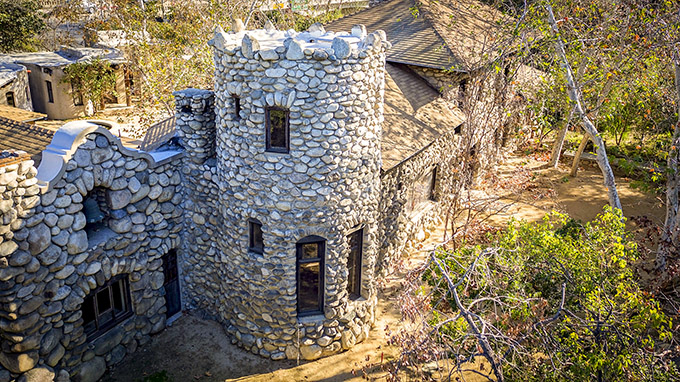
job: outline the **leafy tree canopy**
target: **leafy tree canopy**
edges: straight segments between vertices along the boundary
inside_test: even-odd
[[[0,0],[0,51],[4,52],[21,51],[30,51],[35,50],[36,42],[35,35],[43,30],[45,26],[42,14],[38,11],[40,7],[36,0]]]

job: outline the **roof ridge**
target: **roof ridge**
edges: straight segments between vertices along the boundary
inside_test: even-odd
[[[457,57],[449,46],[447,39],[443,35],[439,29],[436,22],[433,20],[432,16],[429,15],[430,11],[427,6],[420,1],[422,0],[411,0],[417,4],[424,5],[425,12],[423,12],[425,19],[429,22],[430,26],[434,31],[437,36],[443,41],[445,47],[450,55],[454,57]],[[454,68],[454,65],[452,65],[448,68],[445,68],[445,70],[450,70]]]

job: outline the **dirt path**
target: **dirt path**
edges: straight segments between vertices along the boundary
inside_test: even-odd
[[[134,382],[154,373],[165,372],[171,381],[340,381],[385,380],[387,372],[382,369],[381,363],[393,359],[398,353],[398,349],[387,344],[387,330],[396,330],[402,325],[396,300],[401,274],[386,278],[377,310],[377,322],[368,340],[345,352],[311,362],[271,361],[246,352],[232,344],[220,325],[214,322],[186,314],[163,332],[153,337],[152,341],[106,375],[103,380],[107,382]],[[492,217],[490,223],[502,226],[512,217],[536,222],[552,209],[568,213],[574,218],[586,221],[593,219],[607,202],[601,175],[596,168],[588,167],[575,178],[569,178],[566,166],[556,169],[542,169],[545,163],[530,158],[514,156],[498,167],[498,178],[490,178],[488,189],[503,190],[498,184],[520,183],[521,193],[508,193],[502,201],[508,206],[507,210]],[[628,179],[617,179],[625,215],[629,217],[645,215],[656,222],[661,222],[664,215],[663,204],[656,196],[645,194],[632,188]],[[420,253],[410,253],[407,268],[415,266],[433,246],[440,241],[443,231],[438,226],[423,244]],[[163,382],[164,378],[150,381]]]

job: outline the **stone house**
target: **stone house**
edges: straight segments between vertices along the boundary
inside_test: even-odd
[[[175,137],[156,132],[145,144],[149,151],[128,149],[106,128],[88,121],[70,122],[56,132],[42,153],[38,169],[28,153],[6,151],[0,154],[0,300],[0,380],[97,381],[107,368],[145,344],[184,309],[219,321],[241,348],[271,359],[314,359],[348,349],[368,336],[375,319],[378,278],[411,237],[422,231],[439,213],[441,186],[452,174],[441,169],[443,158],[459,152],[465,116],[410,66],[385,61],[391,46],[383,30],[369,33],[363,25],[353,25],[348,32],[332,33],[317,24],[304,32],[266,30],[217,30],[210,43],[214,49],[215,75],[214,90],[187,89],[176,93]]]
[[[86,107],[81,93],[77,85],[63,82],[64,74],[64,68],[72,63],[81,62],[97,58],[110,62],[117,76],[115,94],[111,94],[104,99],[107,104],[125,104],[129,99],[124,66],[125,60],[122,54],[113,48],[72,48],[62,47],[59,51],[53,52],[16,53],[0,57],[0,61],[27,68],[29,90],[28,95],[33,110],[47,114],[49,119],[69,119],[83,115]]]
[[[0,61],[0,105],[5,105],[10,107],[14,107],[31,111],[33,110],[30,94],[27,69],[23,66],[9,62]]]

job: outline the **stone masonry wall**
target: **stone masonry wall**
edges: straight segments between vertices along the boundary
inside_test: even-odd
[[[33,110],[32,102],[30,97],[28,75],[26,68],[20,65],[16,65],[19,69],[14,72],[16,75],[15,79],[6,85],[0,88],[0,104],[7,105],[6,93],[13,91],[15,107],[26,110]]]
[[[19,380],[47,380],[57,374],[59,381],[97,381],[107,368],[149,341],[149,335],[165,328],[165,305],[161,256],[179,246],[182,214],[179,169],[171,162],[155,162],[151,156],[129,151],[121,146],[119,141],[103,128],[90,128],[82,131],[68,152],[50,153],[50,146],[43,154],[43,162],[37,176],[41,181],[42,193],[37,195],[36,172],[29,160],[3,168],[6,175],[1,177],[3,221],[0,229],[4,234],[0,264],[0,300],[3,308],[0,314],[0,333],[2,337],[0,382],[21,376]],[[94,340],[84,333],[81,305],[90,292],[117,276],[128,278],[133,315]],[[82,210],[84,199],[96,188],[102,190],[107,208],[108,221],[104,236],[98,239],[85,231],[86,217]],[[55,176],[49,177],[55,161],[67,160]],[[63,128],[55,134],[54,142],[64,142]]]
[[[407,245],[420,236],[441,216],[441,205],[433,201],[424,203],[410,213],[406,211],[409,187],[425,172],[437,165],[437,172],[434,193],[436,200],[441,194],[441,184],[450,183],[450,177],[455,176],[453,172],[445,171],[441,161],[445,158],[449,158],[459,152],[461,148],[461,136],[453,131],[441,136],[433,143],[400,164],[382,174],[381,178],[382,194],[380,205],[380,223],[381,241],[379,257],[379,267],[381,273],[389,273],[396,259],[402,255]]]
[[[467,78],[469,74],[463,73],[450,72],[442,70],[411,65],[407,66],[424,79],[433,87],[443,95],[445,99],[452,101],[457,101],[459,96],[459,86],[460,82]]]
[[[340,38],[326,34],[321,27],[299,35],[274,30],[238,32],[228,35],[218,32],[212,42],[215,49],[216,74],[215,95],[216,99],[217,177],[210,169],[211,178],[219,186],[219,212],[215,253],[210,245],[207,252],[187,251],[187,264],[212,263],[214,277],[206,279],[200,270],[185,277],[190,303],[222,321],[238,344],[254,353],[274,359],[297,358],[313,359],[348,348],[365,339],[375,318],[376,290],[374,276],[377,247],[380,156],[379,145],[384,79],[384,56],[387,45],[383,33],[367,34],[362,26]],[[309,235],[318,235],[326,240],[323,314],[298,318],[296,306],[296,242]],[[288,154],[265,151],[265,110],[267,106],[289,110],[290,148]],[[361,298],[351,301],[347,291],[347,258],[349,251],[346,235],[358,226],[364,228]],[[248,250],[248,218],[262,222],[264,253],[260,254]],[[241,115],[234,115],[234,95],[240,98]],[[212,228],[192,221],[198,231],[205,232]],[[201,222],[215,216],[193,215]],[[328,41],[321,47],[310,41]],[[212,133],[195,133],[195,138]],[[210,159],[202,164],[210,168]]]
[[[175,93],[176,117],[176,127],[180,142],[186,149],[182,168],[184,188],[184,203],[185,215],[184,220],[183,243],[180,254],[183,266],[183,278],[182,290],[186,308],[196,310],[209,317],[220,320],[216,313],[221,305],[226,304],[225,295],[219,291],[223,276],[220,272],[229,264],[228,259],[221,255],[217,248],[216,238],[223,230],[219,214],[220,208],[217,170],[215,154],[215,131],[214,93],[206,90],[188,89]]]

